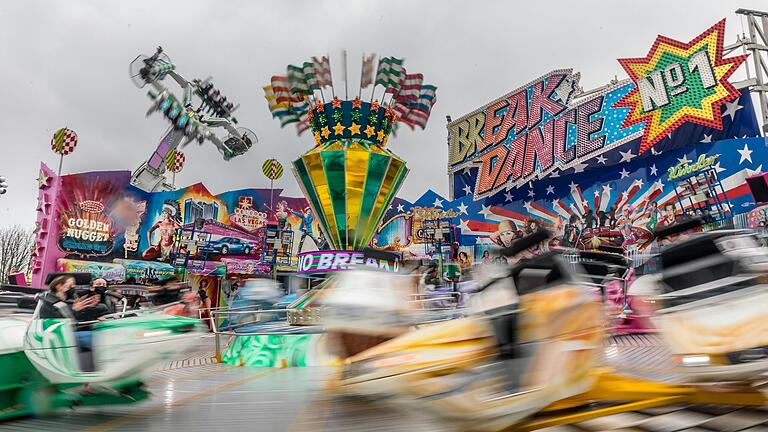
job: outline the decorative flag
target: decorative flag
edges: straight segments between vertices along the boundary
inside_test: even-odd
[[[393,57],[387,57],[380,60],[377,71],[375,81],[375,85],[381,85],[388,89],[392,88],[399,89],[400,83],[402,78],[405,74],[405,69],[403,65],[404,59],[397,59]]]
[[[293,106],[287,102],[278,103],[276,102],[278,98],[276,97],[272,86],[264,86],[263,88],[270,112],[272,113],[273,118],[278,118],[282,127],[288,124],[297,122],[300,120],[298,114]],[[307,107],[303,110],[306,111]]]
[[[271,86],[274,92],[275,98],[277,104],[292,102],[293,103],[303,103],[305,99],[304,95],[293,95],[290,90],[289,81],[287,76],[271,76]]]
[[[78,136],[73,130],[66,128],[61,128],[55,132],[51,141],[51,148],[55,153],[63,156],[72,153],[76,147],[78,142]]]
[[[401,97],[402,91],[397,96],[393,108],[400,116],[400,121],[412,128],[418,126],[424,129],[431,113],[431,109],[436,101],[436,87],[432,85],[422,85],[418,94],[418,98],[414,101],[411,99],[404,99]]]
[[[180,172],[183,168],[185,161],[185,156],[182,152],[177,150],[169,151],[166,157],[166,168],[170,171],[174,173]]]
[[[401,82],[401,85],[398,94],[397,99],[407,101],[417,101],[420,95],[422,88],[423,78],[423,74],[417,73],[419,74],[406,74]]]
[[[306,95],[311,94],[311,92],[307,77],[304,72],[304,68],[299,66],[291,65],[287,65],[287,75],[290,91],[295,95]],[[314,81],[314,76],[311,77]]]
[[[375,54],[371,54],[371,55],[363,59],[361,74],[361,88],[365,88],[372,84],[374,79],[373,75],[374,71],[374,66]]]
[[[317,84],[321,87],[332,86],[331,70],[328,56],[324,56],[318,59],[317,57],[312,57],[313,63],[314,74]]]

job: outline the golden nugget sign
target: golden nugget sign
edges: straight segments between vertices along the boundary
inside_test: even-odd
[[[739,92],[726,80],[744,60],[745,55],[723,59],[723,37],[725,24],[723,20],[687,44],[659,36],[647,57],[619,60],[632,79],[614,83],[598,91],[578,95],[579,74],[573,74],[570,69],[553,71],[448,124],[449,140],[449,174],[456,180],[456,176],[476,173],[474,187],[467,190],[477,199],[496,194],[503,189],[512,189],[534,180],[572,168],[575,174],[606,160],[596,161],[598,156],[631,141],[642,138],[638,154],[630,154],[628,147],[621,159],[636,157],[687,121],[722,130],[720,106],[739,97]]]
[[[61,218],[62,224],[61,234],[59,240],[59,248],[66,252],[83,256],[100,256],[107,255],[112,251],[114,244],[112,232],[112,220],[103,214],[104,207],[101,203],[94,201],[82,201],[77,208],[64,213]]]

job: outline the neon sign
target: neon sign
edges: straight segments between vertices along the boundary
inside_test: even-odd
[[[83,256],[102,256],[107,255],[112,251],[114,244],[112,230],[112,220],[103,213],[104,207],[102,203],[91,201],[82,201],[77,209],[71,210],[62,215],[61,219],[62,225],[61,234],[59,240],[59,246],[63,251]]]
[[[643,122],[644,131],[639,153],[643,153],[669,133],[685,122],[689,122],[722,130],[721,105],[739,98],[740,92],[727,80],[746,59],[746,55],[723,58],[725,23],[725,18],[686,44],[660,35],[645,58],[621,58],[619,62],[637,86],[616,105],[632,108],[624,123],[625,127]]]
[[[712,166],[720,155],[720,153],[709,157],[705,154],[701,154],[695,163],[690,164],[690,161],[686,160],[673,167],[668,168],[668,175],[669,181],[680,177]]]

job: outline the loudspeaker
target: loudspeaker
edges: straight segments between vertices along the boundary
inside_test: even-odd
[[[747,183],[753,196],[754,200],[756,204],[763,204],[768,203],[768,173],[763,173],[757,175],[746,178]]]

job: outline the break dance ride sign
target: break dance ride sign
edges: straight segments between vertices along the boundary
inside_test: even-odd
[[[626,161],[650,149],[660,140],[685,123],[693,123],[722,130],[721,106],[738,98],[741,94],[727,80],[744,61],[746,56],[723,58],[724,19],[686,44],[659,35],[647,57],[618,60],[632,79],[613,83],[597,91],[580,94],[578,90],[579,74],[569,69],[553,71],[454,121],[449,124],[449,174],[477,169],[474,187],[465,188],[465,194],[473,193],[475,200],[490,196],[504,189],[508,190],[547,176],[556,177],[565,169],[573,168],[574,173],[582,172],[588,165],[585,161],[595,159],[598,164],[606,165],[603,154],[628,142],[642,139],[637,154],[626,156]]]
[[[363,251],[313,251],[299,254],[298,258],[297,273],[323,273],[333,271],[351,270],[357,268],[366,266],[380,270],[391,272],[398,272],[400,267],[399,259],[390,260],[379,257],[367,257]]]

